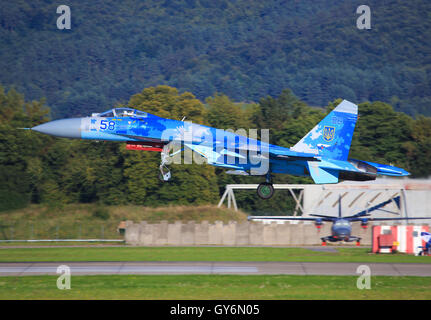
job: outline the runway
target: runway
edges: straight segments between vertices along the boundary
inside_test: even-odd
[[[0,263],[0,276],[52,275],[58,275],[57,268],[62,265],[68,266],[72,275],[133,275],[188,274],[224,274],[247,275],[349,275],[358,276],[357,270],[359,266],[365,265],[370,268],[371,276],[422,276],[431,277],[431,265],[427,264],[399,263],[325,263],[303,262],[54,262],[22,262],[18,263]]]

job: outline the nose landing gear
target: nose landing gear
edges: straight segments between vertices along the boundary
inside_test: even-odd
[[[163,182],[168,182],[171,178],[171,174],[170,169],[165,165],[169,162],[170,154],[169,156],[170,148],[171,148],[170,144],[168,144],[163,147],[163,149],[161,153],[161,163],[159,167],[160,172],[158,176],[159,180]]]
[[[169,169],[164,165],[160,165],[160,172],[158,176],[159,180],[163,182],[169,181],[171,178],[171,173]]]

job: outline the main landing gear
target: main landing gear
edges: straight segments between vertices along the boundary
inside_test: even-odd
[[[269,199],[273,196],[274,192],[274,188],[272,183],[272,179],[270,175],[268,173],[267,176],[267,181],[259,184],[257,189],[257,193],[260,198],[265,200]]]
[[[321,240],[321,244],[322,246],[326,246],[328,241],[331,242],[338,242],[342,241],[347,242],[351,242],[356,241],[356,246],[360,246],[360,244],[361,238],[355,236],[351,236],[347,238],[341,238],[338,236],[337,236],[333,235],[335,236],[330,236],[322,237]]]
[[[326,240],[322,240],[321,244],[322,246],[326,246],[327,244]],[[360,241],[356,241],[356,246],[360,246]]]

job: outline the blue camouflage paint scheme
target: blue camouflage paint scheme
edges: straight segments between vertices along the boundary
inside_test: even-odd
[[[268,173],[282,173],[300,176],[311,176],[315,183],[338,183],[340,178],[358,180],[364,176],[369,180],[374,178],[378,174],[394,176],[404,176],[410,174],[405,170],[391,166],[364,161],[347,159],[357,119],[358,107],[352,103],[344,100],[294,146],[290,148],[286,148],[274,145],[227,131],[189,122],[163,118],[144,112],[127,108],[113,109],[90,117],[58,120],[49,122],[32,128],[32,130],[61,137],[117,141],[144,141],[180,144],[183,148],[190,149],[206,158],[208,163],[215,166],[227,168],[254,175],[264,175]],[[266,167],[261,166],[266,161]]]
[[[357,106],[345,100],[331,112],[317,125],[302,139],[291,149],[304,152],[316,153],[323,157],[336,160],[347,160],[355,126],[357,119]]]

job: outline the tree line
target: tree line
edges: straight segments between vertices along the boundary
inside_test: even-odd
[[[173,177],[169,183],[162,183],[157,179],[160,153],[126,150],[124,143],[117,142],[74,140],[51,137],[33,131],[18,129],[32,127],[50,120],[50,110],[43,99],[38,101],[26,101],[23,95],[13,89],[7,90],[0,86],[0,210],[8,210],[26,206],[32,202],[55,206],[70,203],[99,203],[109,205],[130,203],[148,206],[156,206],[174,204],[216,204],[228,183],[257,183],[263,181],[263,177],[247,177],[227,175],[223,169],[207,165],[171,165]],[[131,97],[125,106],[145,111],[165,118],[182,119],[185,115],[190,121],[223,129],[253,129],[270,128],[270,143],[288,147],[294,145],[342,100],[337,98],[323,109],[309,106],[298,98],[287,88],[279,96],[262,98],[256,103],[236,103],[220,92],[207,98],[202,102],[189,92],[180,93],[178,89],[164,85],[146,88]],[[415,119],[403,113],[396,112],[390,104],[377,101],[359,103],[359,116],[349,157],[394,165],[407,169],[415,177],[427,177],[431,171],[431,118],[422,116]],[[269,213],[291,212],[294,205],[288,193],[278,192],[271,200],[259,200],[253,191],[238,191],[235,196],[240,207],[250,212]],[[275,183],[313,183],[309,178],[301,178],[288,175],[275,175]]]

